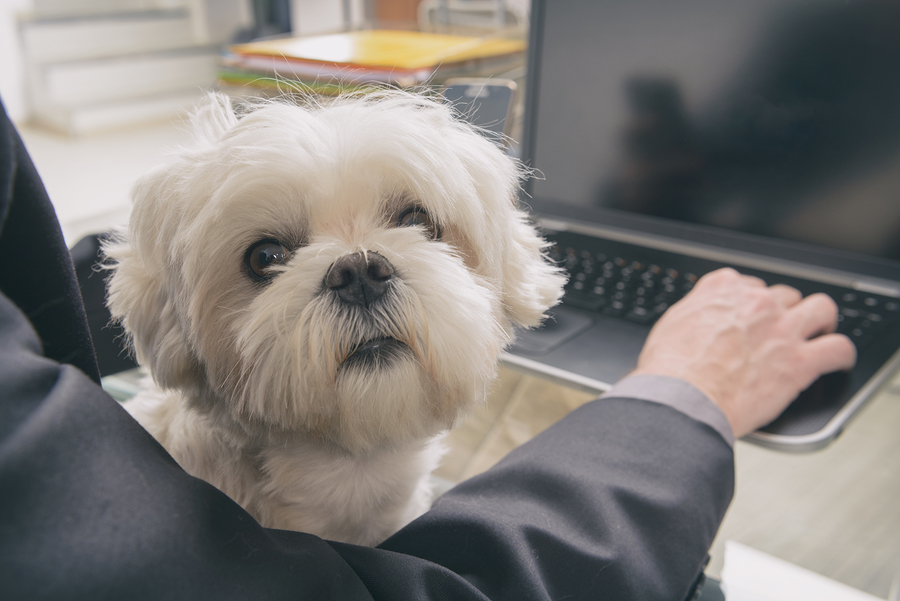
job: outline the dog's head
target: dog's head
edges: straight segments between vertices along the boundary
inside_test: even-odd
[[[207,400],[198,409],[229,416],[243,427],[316,436],[354,452],[434,434],[453,425],[460,413],[484,396],[495,373],[497,358],[511,338],[512,325],[535,326],[560,296],[563,276],[542,257],[543,242],[514,204],[522,169],[482,135],[456,120],[448,107],[420,96],[398,92],[382,93],[303,106],[282,101],[261,103],[236,114],[226,96],[212,95],[193,117],[198,142],[140,180],[133,191],[133,210],[128,234],[107,250],[114,272],[109,283],[109,306],[132,338],[137,357],[161,387],[186,389],[190,396]]]

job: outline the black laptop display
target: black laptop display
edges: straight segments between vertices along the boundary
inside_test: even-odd
[[[583,388],[604,389],[631,370],[651,324],[704,273],[725,265],[809,292],[825,291],[842,307],[840,329],[858,344],[859,364],[852,373],[826,376],[811,387],[774,423],[752,436],[756,441],[781,448],[810,449],[826,445],[900,362],[900,56],[900,3],[881,1],[804,0],[534,0],[532,14],[522,158],[541,175],[528,185],[524,199],[555,244],[554,254],[572,273],[564,303],[544,332],[525,333],[506,361]]]

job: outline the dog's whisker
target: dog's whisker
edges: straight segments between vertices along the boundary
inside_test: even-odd
[[[291,339],[295,360],[302,362],[303,355],[298,346],[304,338],[304,330],[307,346],[306,357],[311,366],[315,366],[321,354],[317,344],[328,345],[319,331],[325,320],[317,318],[318,308],[318,303],[309,303],[303,309],[295,327]],[[303,368],[302,364],[298,364],[295,368],[299,370]]]
[[[398,295],[399,298],[395,301],[395,309],[387,310],[382,306],[378,307],[374,315],[375,319],[381,326],[385,333],[407,345],[418,357],[420,354],[419,347],[415,333],[416,329],[414,323],[409,317],[408,302],[405,295]]]
[[[317,251],[316,258],[319,258],[325,251],[329,251],[334,248],[338,244],[332,241],[322,244],[321,248]]]
[[[430,340],[430,333],[429,322],[426,311],[422,304],[421,299],[416,295],[410,295],[416,312],[419,316],[419,320],[423,327],[422,333],[424,349],[424,356],[421,357],[423,364],[430,373],[434,374],[436,371],[436,365],[433,353],[433,349]]]

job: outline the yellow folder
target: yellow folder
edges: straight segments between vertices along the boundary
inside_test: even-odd
[[[376,70],[394,70],[417,71],[461,63],[523,53],[525,46],[524,41],[493,37],[473,37],[398,30],[365,30],[335,34],[273,39],[232,46],[230,50],[239,57],[266,57],[289,62],[307,62]]]

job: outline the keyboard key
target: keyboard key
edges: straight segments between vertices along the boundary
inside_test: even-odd
[[[645,308],[638,306],[633,309],[625,315],[625,319],[634,322],[642,324],[649,324],[657,317]]]
[[[607,315],[616,317],[620,317],[624,314],[625,310],[625,305],[622,301],[614,300],[608,305],[602,309],[602,313]]]

